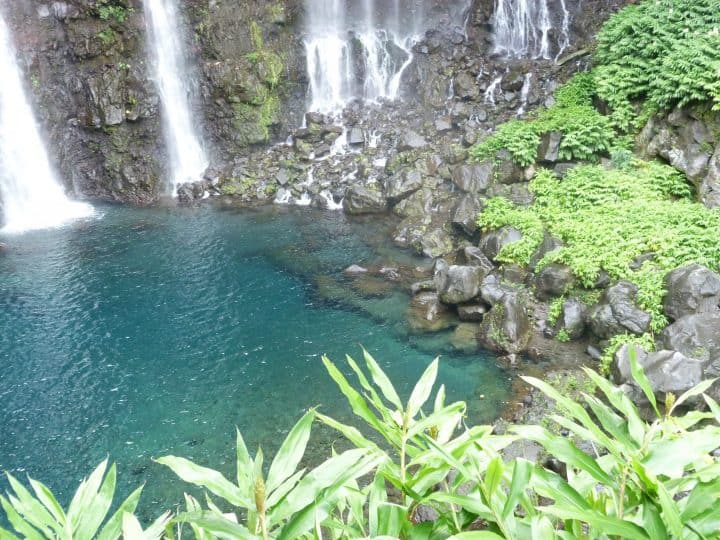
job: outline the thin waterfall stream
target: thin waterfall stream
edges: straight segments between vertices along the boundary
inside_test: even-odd
[[[55,227],[76,219],[91,216],[94,211],[90,205],[70,200],[65,193],[53,170],[30,104],[24,90],[21,72],[16,60],[16,54],[9,28],[0,13],[0,196],[3,233],[17,233],[35,229]]]
[[[170,180],[166,183],[168,192],[175,193],[178,185],[199,180],[208,166],[209,162],[195,129],[189,98],[190,90],[186,82],[188,78],[183,53],[183,48],[178,29],[178,16],[174,0],[146,0],[147,19],[148,31],[151,38],[155,60],[155,74],[164,112],[165,133],[170,159]]]

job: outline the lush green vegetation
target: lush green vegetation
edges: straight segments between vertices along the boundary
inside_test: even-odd
[[[529,186],[536,200],[528,207],[518,207],[504,198],[491,199],[477,221],[485,231],[511,225],[523,233],[523,238],[504,247],[498,255],[498,260],[526,265],[542,241],[545,230],[562,241],[564,246],[545,255],[539,263],[539,269],[551,263],[561,263],[570,266],[583,287],[592,288],[602,270],[616,280],[627,279],[639,285],[638,303],[653,315],[653,330],[661,330],[667,323],[662,311],[663,279],[668,271],[694,261],[715,269],[720,263],[720,213],[693,202],[690,190],[682,175],[669,166],[635,160],[631,166],[620,169],[589,165],[575,167],[561,180],[548,170],[540,170]],[[640,265],[635,264],[642,255],[650,258]]]
[[[609,20],[598,34],[598,46],[594,58],[597,67],[594,72],[599,95],[611,106],[617,126],[627,130],[633,127],[637,102],[646,110],[661,110],[694,102],[714,102],[716,108],[720,108],[720,11],[716,0],[651,0],[628,6]]]
[[[583,160],[590,159],[599,154],[609,151],[616,136],[609,118],[599,113],[593,106],[592,102],[595,91],[594,78],[590,73],[579,74],[557,93],[555,103],[552,107],[542,110],[527,120],[514,120],[500,126],[495,134],[487,138],[471,149],[471,155],[476,160],[494,159],[499,150],[506,149],[510,152],[515,162],[523,166],[528,166],[537,160],[541,136],[546,133],[557,132],[562,135],[559,151],[559,157],[564,160],[578,159]]]
[[[329,360],[324,359],[328,371],[372,436],[313,410],[307,412],[290,431],[269,467],[265,467],[261,449],[253,459],[237,433],[237,477],[230,481],[218,472],[175,456],[158,459],[186,481],[207,490],[204,503],[186,494],[186,509],[174,516],[163,514],[144,532],[134,515],[141,489],[134,492],[107,520],[115,488],[115,468],[103,463],[81,485],[66,512],[45,485],[30,479],[30,490],[9,475],[13,492],[0,500],[13,532],[0,529],[0,538],[65,539],[170,538],[192,536],[199,539],[338,539],[342,538],[491,540],[496,539],[707,539],[720,537],[720,462],[712,455],[720,435],[720,405],[704,395],[711,412],[692,412],[676,417],[679,405],[706,392],[711,380],[679,397],[667,396],[662,412],[641,369],[633,359],[634,377],[655,411],[656,419],[648,424],[625,394],[596,373],[586,370],[597,392],[583,386],[581,404],[540,380],[525,379],[555,402],[558,413],[547,419],[558,426],[554,430],[535,425],[512,426],[506,435],[495,434],[492,426],[466,427],[462,421],[467,406],[462,402],[446,404],[442,385],[432,398],[438,367],[437,360],[428,367],[405,404],[377,362],[366,353],[364,370],[348,357],[362,393],[355,389]],[[354,448],[334,455],[310,472],[301,466],[315,421],[337,430]],[[562,474],[524,459],[503,460],[502,450],[518,440],[534,441],[565,467]],[[573,440],[585,440],[589,445],[587,453],[578,449]],[[423,511],[434,510],[434,520],[419,520]],[[380,436],[383,446],[372,442]],[[568,436],[554,434],[567,429]]]

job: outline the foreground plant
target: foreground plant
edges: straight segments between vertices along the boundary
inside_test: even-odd
[[[599,392],[582,394],[582,402],[574,401],[546,383],[532,378],[524,379],[554,401],[558,413],[548,416],[556,430],[534,425],[511,426],[509,435],[496,435],[492,426],[467,428],[462,421],[467,407],[461,402],[445,405],[445,389],[441,386],[431,401],[438,371],[438,361],[430,364],[405,403],[377,362],[366,352],[364,370],[349,356],[347,362],[359,381],[358,391],[332,362],[324,358],[326,367],[355,412],[371,429],[372,436],[311,409],[292,428],[269,467],[264,469],[262,450],[252,460],[241,436],[237,435],[237,478],[232,482],[216,471],[175,456],[158,459],[184,480],[208,491],[204,503],[186,494],[186,509],[169,522],[167,513],[144,532],[133,515],[141,490],[132,494],[100,530],[110,506],[115,485],[115,467],[105,476],[105,462],[81,485],[66,515],[46,487],[30,479],[34,495],[11,477],[12,494],[0,501],[15,534],[0,529],[0,538],[116,539],[122,533],[125,538],[194,537],[201,540],[226,539],[387,539],[430,540],[565,539],[698,540],[720,538],[720,462],[712,453],[720,444],[720,405],[704,394],[715,381],[705,382],[679,397],[667,395],[663,412],[640,366],[631,355],[632,375],[656,416],[652,422],[645,421],[628,395],[591,370],[585,370]],[[308,473],[301,465],[315,418],[335,429],[357,448],[335,455]],[[502,453],[510,443],[523,440],[537,442],[558,465],[550,469],[522,458],[506,460]],[[677,414],[683,406],[704,400],[709,410]],[[583,440],[584,452],[576,445]]]
[[[134,515],[143,487],[138,488],[123,502],[112,516],[106,520],[111,507],[116,485],[116,469],[113,463],[108,471],[106,459],[80,484],[66,512],[44,484],[30,478],[31,491],[26,488],[11,475],[7,475],[13,493],[0,497],[0,503],[10,524],[19,536],[0,527],[0,539],[26,538],[32,540],[50,539],[67,540],[87,540],[95,538],[99,540],[115,540],[122,535],[126,538],[149,540],[161,538],[170,517],[169,512],[159,517],[147,530],[143,530]]]

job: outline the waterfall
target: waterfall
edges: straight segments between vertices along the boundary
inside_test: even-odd
[[[547,0],[496,0],[494,19],[494,44],[496,52],[510,56],[520,57],[531,56],[535,58],[551,59],[550,50],[549,34],[552,29],[552,22]]]
[[[69,200],[53,171],[32,110],[24,91],[20,70],[16,61],[16,55],[8,27],[0,13],[0,197],[4,222],[3,232],[15,233],[24,231],[58,226],[71,220],[92,215],[94,211],[90,205]]]
[[[173,0],[145,0],[148,31],[152,41],[155,59],[155,76],[163,107],[166,139],[170,158],[171,177],[167,191],[174,194],[178,185],[199,180],[208,166],[208,159],[195,131],[195,124],[192,119],[189,98],[190,90],[186,82],[189,79],[182,53],[183,49],[178,28],[178,17]]]
[[[373,102],[382,99],[395,100],[399,93],[402,76],[413,60],[412,45],[417,38],[422,24],[423,13],[422,2],[414,2],[410,6],[400,0],[380,3],[373,0],[363,0],[359,2],[344,0],[306,0],[306,34],[305,45],[310,96],[309,110],[330,114],[338,114],[350,100],[358,98]]]

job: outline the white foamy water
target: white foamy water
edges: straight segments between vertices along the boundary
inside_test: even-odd
[[[306,37],[304,41],[309,85],[309,110],[329,114],[337,114],[354,98],[368,101],[393,100],[399,96],[403,74],[413,62],[412,48],[427,27],[425,0],[306,0]],[[453,0],[446,8],[451,19],[458,19],[457,25],[461,25],[467,11],[466,1]]]
[[[496,52],[510,56],[520,57],[551,58],[549,34],[553,27],[548,6],[547,0],[496,0],[494,19],[494,44]]]
[[[178,184],[200,180],[208,165],[208,159],[195,130],[189,99],[190,89],[186,83],[189,79],[183,56],[183,48],[178,29],[178,18],[174,0],[145,0],[146,20],[154,54],[155,76],[162,103],[164,113],[165,133],[170,159],[170,178],[167,184],[167,192],[175,194]]]
[[[0,13],[0,197],[4,222],[2,233],[15,233],[59,226],[73,220],[93,215],[94,211],[91,205],[70,200],[66,195],[51,166],[48,155],[32,110],[24,90],[21,74],[16,59],[16,52],[6,23]]]

